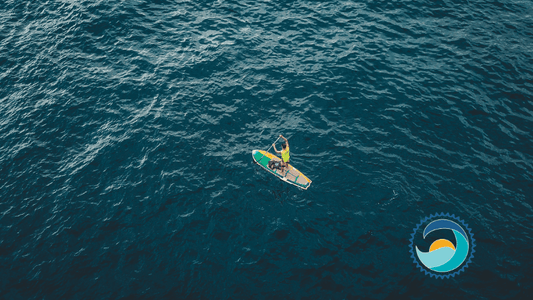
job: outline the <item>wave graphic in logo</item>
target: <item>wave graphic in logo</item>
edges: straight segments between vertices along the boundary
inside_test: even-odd
[[[467,267],[473,256],[474,250],[474,242],[473,235],[470,228],[461,220],[453,215],[445,214],[441,213],[427,217],[421,221],[415,229],[411,239],[411,249],[412,257],[419,268],[427,274],[441,278],[452,276],[453,277]],[[421,251],[418,247],[413,244],[414,237],[421,225],[428,222],[429,220],[433,220],[424,228],[423,237],[425,239],[429,233],[441,230],[448,230],[452,232],[455,238],[455,244],[446,239],[438,239],[431,244],[428,252]],[[453,271],[457,269],[468,259],[467,263],[463,267],[454,273],[449,273]],[[429,272],[420,265],[418,261],[419,259],[420,263],[433,272]],[[468,234],[463,228],[458,222],[462,224],[468,231]],[[469,242],[469,236],[472,241],[472,246]],[[416,252],[418,260],[414,257]],[[469,256],[470,246],[472,249]]]

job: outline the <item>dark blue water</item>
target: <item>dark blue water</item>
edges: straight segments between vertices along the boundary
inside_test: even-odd
[[[281,299],[510,298],[523,299],[533,292],[533,140],[533,5],[531,1],[108,1],[0,1],[0,299]],[[431,278],[416,268],[409,254],[409,236],[420,219],[436,212],[454,213],[469,225],[476,238],[476,252],[471,264],[459,275],[446,280]],[[307,192],[286,184],[252,163],[251,150],[267,148],[281,134],[290,138],[291,162],[314,182]]]

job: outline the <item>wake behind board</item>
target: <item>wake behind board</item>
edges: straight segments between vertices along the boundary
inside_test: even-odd
[[[310,186],[311,182],[308,178],[299,171],[289,164],[288,171],[273,170],[268,167],[268,162],[272,160],[277,161],[281,161],[280,158],[268,152],[261,150],[253,150],[252,153],[253,160],[270,173],[276,176],[282,180],[298,187],[306,190]]]

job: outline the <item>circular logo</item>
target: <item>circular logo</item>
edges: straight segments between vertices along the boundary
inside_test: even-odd
[[[474,252],[475,242],[471,230],[465,222],[454,215],[440,213],[424,218],[415,228],[410,240],[410,248],[411,256],[419,269],[432,277],[441,278],[446,278],[453,277],[465,269],[471,261]],[[423,240],[431,233],[436,232],[431,236],[440,235],[442,236],[447,234],[451,237],[450,231],[455,239],[455,243],[445,238],[437,239],[432,242],[427,252],[422,251],[414,243],[415,237],[422,225],[427,224],[422,233]]]

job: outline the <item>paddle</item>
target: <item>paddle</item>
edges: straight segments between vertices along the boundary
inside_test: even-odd
[[[265,155],[270,149],[272,146],[272,143],[265,153],[258,162],[259,163]],[[278,141],[280,137],[278,137],[274,143],[273,144],[274,144]]]

